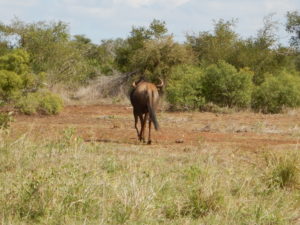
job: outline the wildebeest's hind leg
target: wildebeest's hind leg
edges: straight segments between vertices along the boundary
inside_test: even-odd
[[[148,143],[150,145],[152,141],[151,138],[151,124],[152,122],[150,117],[149,120],[149,130],[148,141],[147,145]]]
[[[142,141],[143,140],[144,143],[145,141],[145,130],[148,117],[148,113],[145,113],[143,118],[143,116],[142,115],[142,120],[141,125],[142,123],[141,127],[141,131],[140,135]]]
[[[143,140],[144,142],[143,137],[143,133],[144,121],[143,114],[139,114],[138,116],[140,120],[141,126],[140,133],[139,131],[138,137],[139,135],[139,140],[142,141]]]

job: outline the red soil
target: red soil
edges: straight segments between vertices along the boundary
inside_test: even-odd
[[[300,137],[300,115],[296,113],[292,114],[265,115],[245,112],[228,114],[203,113],[195,112],[182,113],[158,112],[158,119],[161,129],[157,131],[152,132],[153,145],[163,145],[167,147],[175,145],[203,146],[205,144],[220,147],[227,147],[241,149],[258,150],[264,148],[272,149],[275,148],[285,149],[290,148],[298,148],[298,144]],[[132,144],[140,144],[137,140],[136,133],[133,122],[132,108],[128,106],[112,105],[89,105],[87,106],[67,106],[59,115],[53,116],[34,116],[16,115],[15,120],[12,124],[12,135],[17,136],[26,133],[39,139],[57,137],[67,128],[74,128],[78,136],[82,137],[85,141],[93,141]]]

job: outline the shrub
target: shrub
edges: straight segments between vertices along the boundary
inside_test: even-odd
[[[37,113],[38,108],[39,106],[39,102],[38,97],[36,93],[29,93],[28,95],[21,97],[18,101],[16,105],[17,107],[20,111],[21,112],[25,114],[30,115]]]
[[[29,55],[25,50],[21,49],[16,49],[5,55],[0,57],[0,70],[5,70],[14,72],[18,74],[23,74],[29,72],[29,64],[30,58],[29,60]]]
[[[48,115],[52,114],[56,114],[60,112],[61,111],[63,107],[63,103],[61,98],[57,95],[49,92],[46,92],[41,94],[40,102],[39,107],[40,112],[41,112],[44,114],[48,114]]]
[[[214,64],[208,67],[204,72],[202,85],[203,87],[203,93],[205,98],[207,102],[212,102],[220,106],[227,106],[231,107],[235,106],[241,108],[249,106],[251,102],[251,96],[253,84],[252,81],[253,73],[247,69],[243,69],[239,71],[233,66],[221,60],[218,64]]]
[[[300,105],[300,79],[297,77],[283,73],[278,76],[269,76],[261,85],[257,87],[253,93],[252,98],[252,108],[256,110],[256,111],[260,111],[264,113],[280,113],[286,107],[296,107]]]
[[[0,99],[1,97],[4,101],[8,101],[16,98],[20,95],[22,86],[22,81],[21,77],[14,72],[9,71],[5,70],[0,70]]]
[[[59,113],[62,109],[63,105],[63,103],[60,97],[52,93],[48,92],[37,92],[35,93],[29,93],[29,94],[25,96],[20,98],[17,104],[17,106],[21,112],[26,114],[29,115],[37,113],[45,114],[48,115],[55,114]]]
[[[172,71],[172,75],[170,80],[166,89],[167,99],[172,106],[172,108],[176,109],[185,110],[198,109],[205,103],[205,99],[202,95],[202,85],[201,83],[202,71],[199,67],[183,65],[177,67]]]
[[[23,86],[24,91],[31,92],[34,90],[37,90],[42,87],[45,86],[45,82],[44,82],[46,77],[46,73],[42,72],[37,74],[30,73],[26,73],[21,75],[20,77],[22,78]]]
[[[36,90],[42,86],[45,79],[45,73],[39,73],[37,74],[31,73],[31,70],[29,66],[29,54],[24,50],[20,49],[16,49],[7,54],[0,57],[0,99],[6,102],[17,99],[21,96],[22,92],[31,92],[34,90]]]

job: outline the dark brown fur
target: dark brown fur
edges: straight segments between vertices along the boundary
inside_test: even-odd
[[[151,144],[151,123],[153,123],[156,130],[160,129],[157,121],[156,114],[156,110],[159,100],[159,96],[157,86],[152,83],[147,82],[140,80],[136,85],[135,81],[133,84],[134,88],[131,93],[130,96],[131,103],[133,107],[133,111],[135,122],[135,126],[139,140],[145,142],[145,133],[146,123],[149,119],[149,129],[148,144]],[[137,125],[139,117],[141,124],[141,128],[139,132]],[[162,82],[159,86],[161,87],[164,83]]]

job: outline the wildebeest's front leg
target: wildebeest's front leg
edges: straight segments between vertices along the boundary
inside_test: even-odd
[[[148,143],[146,143],[150,145],[152,141],[151,138],[151,124],[152,122],[150,117],[149,120],[149,130]]]

